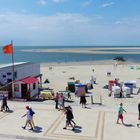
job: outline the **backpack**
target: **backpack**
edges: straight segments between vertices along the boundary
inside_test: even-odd
[[[30,107],[29,112],[30,110],[30,114],[32,117],[35,113]]]

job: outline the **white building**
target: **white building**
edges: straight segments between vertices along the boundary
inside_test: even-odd
[[[25,62],[21,62],[19,63],[15,63],[14,66],[14,81],[12,85],[12,91],[9,91],[10,95],[10,97],[14,98],[18,98],[29,99],[35,95],[39,93],[39,85],[38,87],[39,80],[37,79],[38,77],[40,78],[40,82],[42,82],[40,71],[40,65],[39,63]],[[3,85],[4,85],[12,81],[13,79],[13,66],[12,64],[9,64],[5,65],[1,65],[0,68],[0,84]]]
[[[40,65],[39,63],[25,62],[18,62],[20,63],[15,63],[14,66],[14,76],[15,80],[17,80],[30,76],[36,76],[40,74]],[[11,82],[13,78],[13,65],[11,64],[7,64],[5,65],[1,65],[0,68],[0,84],[4,85],[5,84]]]

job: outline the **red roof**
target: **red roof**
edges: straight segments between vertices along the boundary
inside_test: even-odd
[[[37,80],[38,82],[38,79],[32,76],[30,76],[25,78],[20,80],[18,80],[26,84],[31,84],[36,82]]]

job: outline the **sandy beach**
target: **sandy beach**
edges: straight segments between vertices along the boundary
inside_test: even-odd
[[[90,80],[91,76],[97,77],[96,78],[96,82],[98,83],[93,85],[93,89],[88,91],[92,93],[91,94],[87,94],[87,107],[92,108],[92,110],[88,109],[85,111],[92,111],[90,110],[98,111],[104,113],[103,124],[101,127],[103,129],[97,130],[103,130],[101,136],[100,140],[112,140],[117,139],[115,140],[124,139],[129,140],[133,137],[137,140],[139,136],[139,130],[136,125],[138,121],[137,119],[138,113],[137,106],[140,101],[140,94],[137,94],[137,92],[140,87],[140,68],[139,70],[140,64],[138,63],[128,62],[121,64],[117,65],[115,68],[114,61],[95,61],[93,62],[70,63],[50,64],[41,64],[41,71],[43,75],[43,79],[48,78],[50,82],[49,87],[54,89],[55,93],[56,92],[60,90],[65,90],[68,81],[75,81],[68,78],[73,77],[77,80],[81,80],[79,81],[84,84],[86,81]],[[136,81],[136,88],[133,88],[133,93],[130,98],[114,98],[113,96],[109,97],[108,94],[110,93],[108,89],[102,88],[106,85],[107,85],[109,80],[114,80],[115,78],[119,78],[119,82],[133,80],[131,81]],[[123,103],[123,105],[126,111],[127,111],[124,115],[124,119],[126,124],[125,126],[116,124],[117,113],[118,107],[120,103]],[[97,112],[92,113],[90,112],[86,113],[89,115],[94,114],[94,117],[84,117],[84,115],[82,115],[81,117],[79,113],[77,119],[80,116],[81,120],[83,119],[83,122],[86,122],[90,120],[96,120],[95,115]],[[77,97],[73,97],[74,101],[73,105],[69,103],[73,108],[77,108],[81,106],[79,103],[79,98]],[[95,127],[95,121],[94,123],[91,128],[91,122],[88,126],[88,130],[89,130],[89,125],[91,129],[94,125]],[[93,100],[95,104],[93,104],[91,104],[91,96],[93,96]],[[100,103],[100,96],[102,100],[102,105],[99,105],[95,103]],[[109,77],[107,76],[107,72],[111,72],[111,76]],[[49,70],[50,65],[52,68],[52,70]],[[116,136],[117,133],[121,133],[120,134]],[[99,122],[103,122],[100,119]],[[62,133],[62,131],[58,132]],[[93,71],[94,68],[94,73]],[[87,130],[86,133],[87,135]],[[131,132],[133,131],[134,133]]]
[[[71,81],[75,81],[68,78],[73,77],[75,77],[75,80],[80,80],[80,82],[84,84],[85,82],[90,80],[91,76],[97,77],[96,78],[98,83],[93,85],[94,89],[90,90],[90,91],[97,102],[99,101],[99,96],[101,95],[102,96],[103,104],[109,107],[114,107],[111,105],[117,105],[121,102],[122,102],[127,106],[133,107],[132,106],[132,105],[137,106],[137,104],[140,100],[139,97],[140,99],[139,93],[137,96],[136,94],[140,85],[140,74],[139,76],[140,70],[137,69],[137,67],[140,67],[140,64],[131,62],[127,62],[122,64],[119,64],[116,68],[114,65],[114,61],[98,61],[94,62],[87,62],[75,63],[77,62],[69,63],[45,63],[41,64],[41,72],[43,75],[43,81],[47,78],[48,78],[50,82],[50,84],[46,85],[54,89],[55,93],[56,92],[60,90],[65,90],[66,86],[67,86],[67,82]],[[120,98],[108,97],[109,91],[108,89],[104,89],[103,87],[108,84],[109,79],[110,80],[114,80],[115,78],[119,78],[119,82],[127,81],[131,80],[136,81],[136,88],[133,89],[134,93],[130,96],[133,98]],[[111,72],[111,76],[110,77],[106,76],[107,72]],[[52,68],[52,70],[49,70],[50,65]],[[133,68],[135,69],[130,69],[131,66],[135,67]],[[89,99],[88,103],[91,103],[90,99]],[[92,71],[94,68],[94,72]]]

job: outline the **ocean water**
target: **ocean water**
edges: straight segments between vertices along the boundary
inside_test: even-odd
[[[74,62],[89,61],[106,60],[114,60],[112,59],[116,56],[122,56],[127,60],[129,61],[140,62],[140,54],[119,54],[119,50],[112,50],[112,53],[110,54],[95,54],[71,53],[67,53],[43,52],[23,52],[20,50],[25,49],[37,49],[42,48],[40,49],[49,48],[66,48],[67,46],[55,46],[51,47],[49,46],[45,47],[39,46],[25,46],[27,47],[21,46],[15,46],[14,49],[14,61],[17,62],[23,62],[27,61],[43,63],[50,62],[60,63],[63,62]],[[9,54],[6,55],[2,53],[2,50],[0,53],[0,63],[11,63],[12,59],[11,55]],[[97,49],[97,46],[72,46],[68,46],[69,49],[70,48],[79,48],[84,47],[82,48],[88,47],[92,48],[96,47]],[[107,47],[114,47],[112,46],[104,46],[105,49]],[[124,50],[124,52],[129,52],[129,50]],[[114,54],[114,52],[118,52],[118,54]],[[128,49],[128,47],[133,48],[130,46],[126,46]],[[103,46],[98,46],[99,47],[103,48]],[[136,50],[132,50],[133,53]],[[119,48],[121,47],[119,46],[118,46]]]

